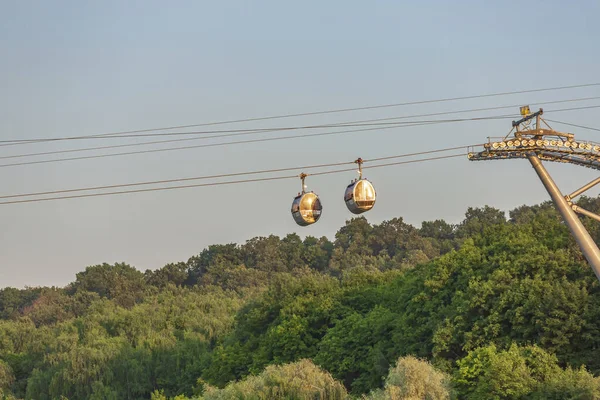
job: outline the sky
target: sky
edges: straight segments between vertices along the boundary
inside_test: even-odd
[[[596,1],[508,1],[495,3],[478,1],[304,1],[101,1],[0,1],[0,140],[65,137],[193,124],[600,82],[598,48],[600,4]],[[75,279],[75,274],[94,264],[124,262],[142,270],[159,268],[170,262],[185,261],[211,244],[242,243],[255,236],[298,234],[334,238],[335,232],[353,216],[343,204],[343,191],[355,172],[309,177],[306,185],[320,196],[324,209],[319,223],[306,227],[297,227],[290,214],[291,202],[301,186],[299,180],[283,180],[0,206],[0,287],[63,286]],[[167,147],[159,145],[0,160],[0,196],[23,193],[352,161],[480,143],[490,136],[504,136],[510,129],[510,119],[434,125],[81,160],[3,167],[6,163]],[[375,207],[364,216],[373,224],[399,216],[418,227],[422,221],[440,219],[460,223],[467,208],[488,205],[507,211],[521,205],[543,202],[549,198],[530,165],[522,160],[475,163],[461,157],[364,171],[379,195]],[[512,113],[518,118],[518,104],[528,104],[536,110],[542,102],[600,96],[600,86],[585,88],[214,126],[210,129],[242,129],[299,126],[499,106],[516,105],[509,110],[459,114],[463,118]],[[148,138],[113,139],[42,143],[0,147],[0,157],[94,146],[139,143]],[[600,100],[544,106],[547,118],[600,128],[600,117],[596,108],[551,114],[552,109],[600,104]],[[567,165],[547,166],[565,193],[598,176],[594,171]],[[597,140],[598,132],[556,125],[582,139]],[[298,134],[289,131],[238,138],[247,139]],[[189,145],[236,140],[235,138],[189,141]]]

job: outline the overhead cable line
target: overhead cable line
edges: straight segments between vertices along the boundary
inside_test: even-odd
[[[376,122],[379,121],[385,121],[389,119],[387,118],[362,121],[353,121],[314,125],[294,126],[267,128],[241,129],[226,130],[204,131],[176,132],[143,134],[127,136],[106,136],[99,138],[81,138],[84,139],[116,139],[138,137],[184,136],[195,135],[193,136],[210,134],[212,136],[204,136],[201,138],[216,138],[250,134],[302,130],[331,128],[346,127],[353,127],[376,126],[407,123],[411,122]],[[437,120],[431,121],[416,121],[419,122],[437,122]],[[389,118],[390,119],[399,119],[397,118]]]
[[[5,164],[0,164],[0,168],[28,165],[52,163],[58,162],[90,159],[151,153],[191,149],[196,148],[223,146],[241,144],[283,140],[319,136],[323,136],[365,131],[382,130],[395,128],[419,126],[431,124],[487,120],[512,118],[512,115],[500,115],[496,116],[491,116],[456,119],[444,120],[414,121],[389,123],[390,126],[361,129],[326,132],[278,137],[214,143],[199,145],[174,147],[106,154],[75,157],[33,161],[28,161]],[[578,107],[550,110],[545,112],[560,112],[596,108],[600,108],[600,104],[591,106]],[[338,127],[353,126],[348,124],[335,126]],[[359,123],[355,126],[361,126]]]
[[[548,119],[545,118],[545,121],[556,123],[569,126],[596,131],[600,131],[600,129],[598,128],[591,127],[577,124],[569,123],[567,122],[554,120]]]
[[[343,162],[303,166],[282,168],[261,170],[230,173],[192,177],[129,183],[98,186],[70,189],[65,189],[49,191],[18,194],[0,196],[1,199],[38,196],[77,192],[111,189],[128,187],[153,185],[180,182],[241,176],[248,175],[253,175],[300,170],[305,170],[345,165],[356,164],[352,161],[350,162]],[[362,160],[366,163],[385,160],[417,156],[436,153],[452,151],[470,147],[484,145],[470,145],[410,153]]]
[[[48,160],[28,161],[4,164],[0,164],[0,168],[38,164],[42,164],[69,161],[121,156],[151,153],[192,149],[198,148],[224,146],[250,143],[274,141],[341,134],[348,133],[390,129],[395,128],[411,127],[432,124],[474,121],[512,118],[512,115],[501,115],[497,116],[492,116],[446,120],[414,121],[390,123],[391,126],[329,132],[323,132],[311,134],[307,134],[295,135],[271,138],[266,138],[214,143],[198,145],[163,148],[126,152],[84,156],[76,157],[53,159]],[[589,106],[559,109],[546,111],[546,113],[551,112],[560,112],[596,108],[600,108],[600,105]],[[335,127],[344,127],[344,125],[339,125]]]
[[[134,189],[130,190],[98,193],[71,195],[33,199],[15,200],[0,202],[0,205],[40,202],[55,200],[59,200],[81,198],[128,194],[171,190],[200,187],[226,185],[276,180],[291,179],[297,179],[299,175],[287,175],[280,176],[230,181],[183,185],[157,188]],[[453,155],[433,157],[421,159],[397,162],[381,164],[364,167],[365,168],[377,168],[437,160],[459,157],[463,157],[467,154],[462,153]],[[336,170],[320,172],[309,174],[314,176],[354,171],[354,168]]]
[[[571,89],[589,87],[600,86],[600,83],[589,83],[585,84],[524,90],[507,92],[500,92],[485,94],[426,100],[360,107],[336,109],[321,111],[300,113],[233,120],[222,121],[207,123],[184,125],[116,132],[91,135],[70,137],[67,139],[84,138],[98,138],[108,136],[120,136],[128,134],[187,128],[235,123],[260,121],[287,118],[296,117],[358,111],[387,108],[404,106],[436,103],[483,98],[522,94],[540,92]],[[2,145],[9,145],[26,144],[61,140],[65,140],[68,138],[36,138],[32,139],[16,139]]]
[[[199,145],[174,147],[106,154],[94,155],[75,157],[33,161],[27,161],[4,164],[0,164],[0,168],[9,167],[70,161],[131,155],[171,151],[184,150],[196,148],[224,146],[242,144],[283,140],[301,138],[323,136],[366,131],[382,130],[395,128],[410,127],[432,124],[472,121],[490,120],[497,119],[512,118],[512,115],[500,115],[498,116],[492,116],[445,120],[413,121],[391,123],[385,124],[390,126],[361,129],[336,131],[332,132],[323,132],[311,134],[305,134],[270,138],[266,138],[214,143]],[[568,108],[545,111],[548,112],[560,112],[596,108],[600,108],[600,104],[591,106]],[[344,127],[353,125],[339,125],[335,127]],[[355,126],[364,126],[357,123]]]
[[[273,132],[266,130],[258,129],[256,130],[248,130],[248,134],[245,131],[238,133],[223,135],[205,136],[201,137],[173,139],[138,143],[130,143],[114,145],[71,149],[42,152],[21,154],[4,156],[0,156],[0,159],[9,159],[38,156],[69,153],[130,147],[188,141],[203,140],[220,137],[235,136],[268,132]],[[511,105],[470,109],[457,110],[441,112],[410,115],[344,122],[339,122],[327,125],[327,127],[350,126],[347,124],[355,124],[373,122],[397,120],[403,119],[445,115],[505,109],[511,109],[520,106],[520,104],[515,105]],[[561,100],[537,103],[539,105],[544,105],[600,99],[600,96],[591,97]],[[207,132],[187,132],[183,134],[203,134]],[[309,126],[309,128],[316,127],[324,127],[325,125],[319,126]],[[277,128],[282,130],[286,130],[289,128]],[[220,131],[223,132],[233,132],[231,131]],[[293,129],[299,129],[297,126]]]
[[[117,136],[87,137],[65,138],[63,140],[88,139],[112,139],[133,138],[144,137],[181,136],[214,134],[214,136],[207,136],[204,138],[213,138],[256,133],[287,131],[316,129],[342,127],[347,126],[355,126],[382,125],[380,124],[360,124],[352,122],[346,123],[342,122],[341,123],[299,126],[294,126],[267,128],[239,129],[204,131],[175,132],[161,133],[147,133]],[[13,141],[5,141],[9,142]]]
[[[460,157],[465,157],[468,153],[462,153],[460,154],[456,154],[444,156],[431,157],[422,159],[396,162],[381,164],[366,166],[362,169],[368,169],[386,167],[398,165],[408,164],[429,161],[445,159]],[[330,171],[318,172],[306,175],[310,176],[315,176],[331,174],[344,172],[355,171],[357,168],[350,168],[352,169],[347,169]]]
[[[507,115],[503,116],[494,116],[474,118],[428,121],[418,121],[399,124],[390,126],[327,132],[286,136],[270,138],[265,138],[244,140],[228,142],[223,142],[189,146],[185,146],[155,149],[126,152],[84,156],[34,161],[27,161],[5,164],[0,164],[0,168],[37,164],[42,164],[78,160],[92,159],[109,157],[151,153],[209,147],[223,146],[252,143],[294,139],[298,138],[315,137],[360,132],[410,127],[445,123],[486,120],[511,118],[512,116]]]

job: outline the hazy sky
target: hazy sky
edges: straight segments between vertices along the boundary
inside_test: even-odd
[[[304,1],[4,1],[0,0],[0,140],[81,135],[283,114],[599,82],[600,3],[596,1],[413,1]],[[342,192],[354,173],[307,178],[307,185],[321,196],[324,212],[318,224],[303,228],[296,226],[290,214],[291,201],[301,185],[295,180],[0,206],[0,286],[65,285],[87,266],[102,263],[127,262],[141,270],[158,268],[169,262],[186,260],[210,244],[236,242],[271,234],[332,235],[352,216],[343,204]],[[148,154],[0,168],[0,195],[348,161],[472,144],[509,132],[510,120],[449,124]],[[364,215],[374,224],[400,215],[413,224],[440,218],[459,223],[467,207],[488,204],[504,210],[547,200],[547,194],[526,161],[476,163],[461,158],[366,171],[379,193],[376,208]],[[504,105],[528,104],[600,95],[600,87],[290,119],[212,127],[230,129],[302,125]],[[142,139],[110,140],[0,147],[0,157],[96,145],[133,143]],[[553,164],[550,169],[565,192],[596,176],[591,170]],[[548,118],[600,127],[599,109],[547,114]],[[70,156],[64,155],[0,160],[1,164]],[[599,133],[575,129],[576,136],[594,140]],[[255,135],[249,138],[292,135],[287,133]],[[545,106],[547,111],[579,104]],[[494,111],[463,116],[502,115]],[[155,144],[130,150],[162,147]]]

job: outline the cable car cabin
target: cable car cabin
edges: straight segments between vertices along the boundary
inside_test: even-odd
[[[317,222],[321,215],[322,209],[322,205],[318,196],[312,192],[302,192],[293,200],[291,211],[294,219],[299,226],[306,226]]]
[[[348,209],[355,214],[360,214],[373,208],[376,200],[376,193],[372,184],[367,179],[358,179],[351,183],[346,189],[344,199]]]

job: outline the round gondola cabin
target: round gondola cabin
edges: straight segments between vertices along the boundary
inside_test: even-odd
[[[322,212],[322,205],[318,196],[313,192],[305,192],[305,187],[304,182],[305,174],[301,174],[300,176],[302,180],[302,192],[295,197],[291,208],[292,215],[296,223],[301,226],[306,226],[314,223],[318,221]]]
[[[348,209],[355,214],[360,214],[373,208],[376,200],[376,193],[372,184],[366,179],[362,178],[362,160],[360,157],[356,162],[359,166],[359,171],[360,177],[347,186],[344,196],[344,200]]]
[[[344,197],[344,200],[348,209],[355,214],[360,214],[373,208],[376,200],[376,194],[373,186],[367,179],[360,179],[351,183],[346,189]]]

